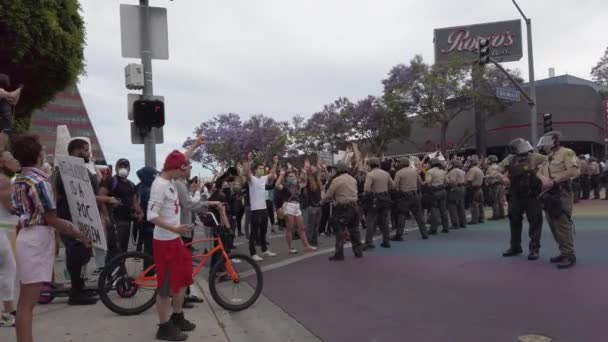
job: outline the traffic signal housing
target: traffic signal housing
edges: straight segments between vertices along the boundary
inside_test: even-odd
[[[478,53],[479,51],[479,63],[480,65],[484,65],[490,63],[490,41],[487,39],[483,38],[479,40],[479,48]]]
[[[134,122],[137,127],[146,128],[162,128],[165,124],[165,117],[164,102],[157,100],[136,100],[133,105],[133,116]]]
[[[550,132],[553,131],[552,124],[552,114],[550,113],[544,113],[543,116],[543,125],[544,133]]]

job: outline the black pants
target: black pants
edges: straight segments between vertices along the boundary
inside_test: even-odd
[[[516,249],[521,249],[522,230],[523,222],[523,214],[526,214],[529,224],[529,235],[530,239],[529,248],[530,251],[538,252],[540,248],[540,242],[543,222],[542,207],[540,200],[536,198],[523,199],[512,195],[509,207],[509,213],[511,237],[510,242],[511,248]]]
[[[242,223],[243,217],[245,213],[244,210],[242,210],[237,212],[236,212],[233,217],[233,219],[235,223],[235,227],[234,227],[236,231],[239,235],[243,235],[242,228]]]
[[[268,219],[267,210],[263,209],[259,210],[251,210],[251,227],[249,239],[249,246],[250,254],[255,256],[256,252],[256,243],[259,239],[263,253],[268,250],[266,240],[267,229],[268,223]]]
[[[84,280],[82,274],[82,269],[90,260],[92,253],[92,248],[87,248],[80,242],[74,239],[62,236],[62,238],[66,251],[66,267],[70,276],[71,287],[69,296],[71,297],[75,296],[82,292],[84,285]]]
[[[118,237],[118,247],[119,251],[124,253],[128,251],[129,243],[131,236],[131,221],[116,220],[116,224]]]
[[[267,211],[268,217],[270,220],[271,225],[275,226],[275,218],[273,202],[269,200],[266,201]]]
[[[331,231],[329,227],[328,227],[331,209],[331,203],[327,203],[322,206],[322,211],[320,224],[319,229],[319,233],[327,232]]]
[[[398,202],[398,209],[397,228],[396,235],[399,236],[403,235],[405,227],[407,215],[411,213],[415,220],[418,226],[420,233],[423,237],[427,235],[427,228],[422,216],[422,208],[420,196],[416,194],[405,194]]]

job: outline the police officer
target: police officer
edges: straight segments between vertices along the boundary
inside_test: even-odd
[[[430,164],[432,168],[426,172],[425,182],[428,186],[433,196],[433,204],[431,212],[431,228],[429,234],[435,235],[437,232],[437,227],[439,223],[439,217],[441,218],[442,230],[443,233],[449,233],[449,225],[447,207],[447,196],[445,186],[446,173],[440,160],[438,159],[431,159]]]
[[[584,155],[579,155],[578,159],[580,173],[580,177],[579,175],[582,190],[582,194],[581,198],[587,200],[590,198],[590,178],[591,170],[588,162]]]
[[[403,234],[405,226],[406,216],[409,212],[413,216],[417,223],[421,235],[423,239],[428,239],[426,224],[423,222],[421,200],[419,189],[422,183],[418,170],[414,167],[410,167],[410,159],[405,157],[400,159],[399,164],[401,168],[395,175],[394,186],[397,196],[397,209],[398,211],[396,235],[390,240],[395,241],[403,241]]]
[[[524,253],[521,246],[523,219],[524,212],[529,222],[529,260],[535,260],[539,258],[540,243],[542,228],[542,206],[538,197],[542,191],[540,179],[536,175],[540,165],[546,160],[543,155],[532,152],[532,147],[529,142],[521,138],[516,138],[509,143],[511,154],[500,163],[500,170],[504,173],[509,184],[510,201],[509,206],[510,240],[510,248],[502,254],[506,258]]]
[[[472,199],[471,208],[471,223],[472,225],[485,222],[485,217],[483,203],[484,203],[482,187],[483,183],[484,175],[483,171],[479,167],[479,159],[477,155],[473,155],[469,160],[470,167],[465,176],[465,181],[471,192]]]
[[[390,206],[391,205],[388,191],[393,187],[393,182],[389,173],[380,168],[380,161],[376,158],[372,158],[367,162],[371,170],[367,175],[364,186],[364,205],[367,211],[366,218],[367,224],[365,245],[363,250],[369,250],[375,248],[373,242],[373,238],[377,224],[379,224],[383,240],[381,247],[386,248],[390,248],[388,217]]]
[[[600,166],[595,157],[591,157],[589,160],[590,177],[590,181],[591,189],[593,190],[594,198],[592,199],[600,199]]]
[[[542,197],[547,220],[560,251],[560,255],[550,259],[551,263],[556,263],[558,268],[562,269],[569,268],[575,265],[576,261],[574,246],[574,225],[572,219],[573,197],[571,180],[579,174],[577,159],[574,151],[560,145],[561,132],[553,131],[545,134],[539,141],[538,147],[543,149],[548,156],[547,160],[540,167],[538,175],[542,182],[545,192]]]
[[[485,180],[488,187],[489,201],[491,205],[493,214],[491,220],[496,220],[505,218],[504,205],[502,202],[504,188],[502,183],[503,181],[503,176],[500,172],[498,163],[498,159],[494,154],[487,157],[488,167],[486,171]]]
[[[348,166],[342,162],[336,163],[336,175],[330,182],[329,186],[324,196],[321,201],[321,205],[331,202],[334,203],[331,221],[336,235],[335,254],[328,259],[331,261],[339,261],[344,260],[344,255],[343,248],[346,238],[346,231],[349,232],[353,250],[355,257],[359,258],[363,257],[361,239],[358,226],[360,214],[358,205],[357,182],[348,172]]]
[[[448,208],[451,224],[451,229],[466,228],[465,196],[466,192],[465,185],[465,173],[462,169],[462,164],[460,160],[454,159],[450,164],[450,169],[446,176],[446,185],[448,189]]]

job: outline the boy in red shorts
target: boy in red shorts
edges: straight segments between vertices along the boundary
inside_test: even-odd
[[[188,234],[191,229],[191,225],[180,225],[180,207],[178,194],[174,185],[174,180],[181,178],[189,169],[190,164],[189,159],[195,149],[204,143],[204,138],[200,136],[185,154],[178,151],[171,152],[166,158],[162,173],[153,181],[148,206],[148,220],[155,225],[153,245],[153,254],[158,282],[158,292],[156,305],[160,323],[156,336],[157,340],[176,341],[185,341],[188,336],[183,332],[195,330],[196,325],[185,319],[182,309],[184,297],[187,287],[193,284],[192,271],[192,256],[181,240],[180,235]]]

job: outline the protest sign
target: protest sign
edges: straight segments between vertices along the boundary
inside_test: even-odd
[[[73,157],[57,156],[55,160],[55,164],[59,169],[62,181],[64,185],[73,224],[85,235],[90,238],[94,247],[105,250],[107,249],[105,231],[101,220],[96,201],[95,194],[90,181],[89,175],[89,171],[86,166],[83,159]]]

